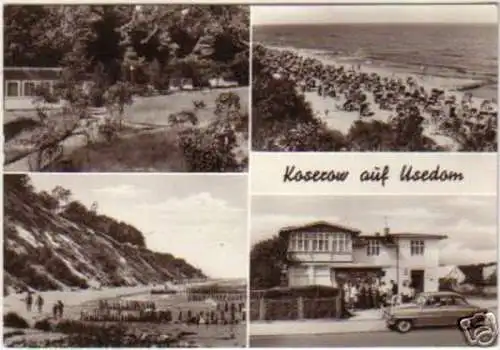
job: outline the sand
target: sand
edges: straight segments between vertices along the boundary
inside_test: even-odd
[[[435,88],[445,91],[446,96],[450,96],[454,95],[459,102],[462,98],[465,92],[456,91],[457,88],[471,84],[475,82],[475,80],[432,76],[421,76],[382,67],[376,67],[369,64],[365,64],[361,66],[361,72],[368,73],[375,73],[383,77],[393,77],[400,78],[405,81],[408,77],[412,77],[417,84],[424,87],[426,91],[430,91]],[[337,99],[319,96],[316,92],[305,92],[306,100],[310,103],[313,110],[320,118],[326,122],[329,128],[338,130],[347,135],[350,128],[356,120],[359,120],[359,113],[344,111],[336,108],[336,105],[342,105],[344,101],[342,98]],[[272,50],[285,51],[289,51],[305,58],[309,58],[319,60],[325,65],[332,65],[338,67],[343,66],[347,71],[358,62],[339,61],[319,55],[312,50],[298,49],[290,47],[277,47],[265,45]],[[423,134],[433,140],[440,146],[449,151],[457,151],[459,147],[456,141],[449,137],[437,133],[437,126],[432,123],[430,116],[426,113],[421,114],[426,120]],[[393,113],[392,111],[380,110],[373,100],[373,95],[369,92],[367,95],[371,110],[376,114],[369,119],[363,120],[378,120],[387,122]],[[484,99],[476,97],[472,97],[472,103],[475,108],[479,108]]]

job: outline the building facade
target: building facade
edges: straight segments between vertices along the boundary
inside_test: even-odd
[[[37,89],[41,87],[46,89],[51,92],[60,77],[62,70],[61,68],[48,68],[26,67],[4,67],[3,71],[4,81],[4,107],[6,110],[27,109],[32,108],[32,102],[36,94]]]
[[[289,286],[320,285],[337,286],[347,279],[368,277],[377,278],[387,283],[392,280],[401,287],[405,282],[411,283],[417,291],[437,291],[439,286],[439,241],[448,237],[442,235],[405,233],[391,233],[387,227],[382,234],[364,235],[359,230],[325,222],[316,222],[307,225],[283,228],[279,235],[288,241],[288,253],[293,263],[286,268]]]

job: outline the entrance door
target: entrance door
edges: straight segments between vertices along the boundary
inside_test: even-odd
[[[414,288],[416,293],[420,293],[424,291],[424,270],[411,270],[411,284],[413,288]]]

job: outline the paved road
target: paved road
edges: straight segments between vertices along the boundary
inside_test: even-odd
[[[400,334],[396,332],[376,332],[359,334],[359,333],[309,335],[273,336],[262,336],[250,337],[250,347],[321,347],[325,348],[330,347],[363,347],[416,346],[420,347],[435,346],[466,346],[467,344],[463,335],[458,329],[448,328],[443,329],[428,329],[414,330],[406,334]]]

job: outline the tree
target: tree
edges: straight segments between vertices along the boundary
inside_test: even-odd
[[[17,191],[21,193],[29,193],[33,192],[33,186],[31,180],[29,176],[24,174],[4,174],[4,184],[6,190],[12,190]]]
[[[59,204],[60,208],[66,206],[71,199],[72,195],[71,191],[62,187],[63,186],[56,186],[52,191],[51,193],[54,199],[55,198]]]
[[[253,289],[265,289],[280,286],[282,281],[282,274],[283,268],[290,266],[294,263],[293,257],[290,257],[287,252],[287,241],[283,238],[275,235],[274,237],[260,242],[253,246],[250,255],[250,284]]]
[[[55,211],[59,206],[59,201],[46,191],[43,191],[38,194],[39,199],[44,207],[52,211]]]

